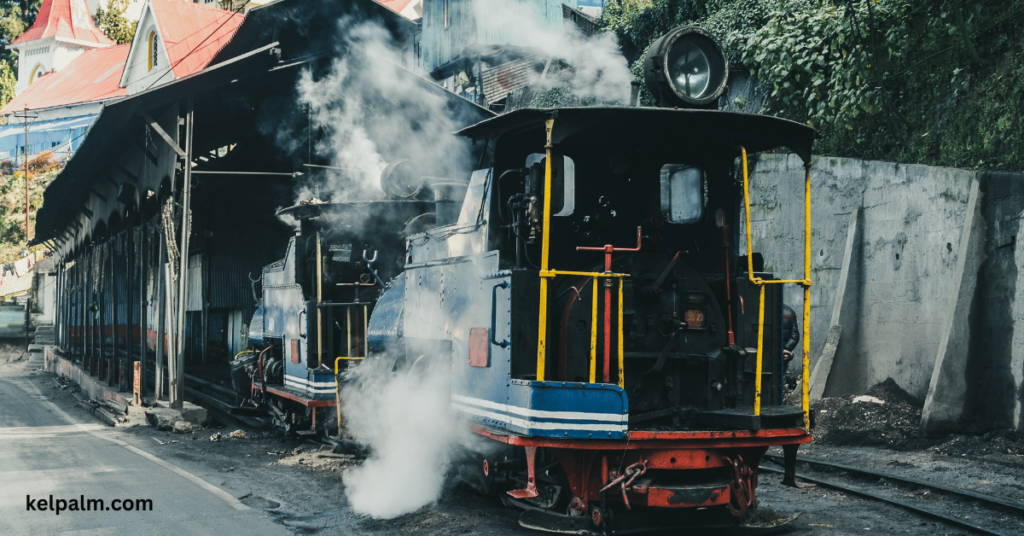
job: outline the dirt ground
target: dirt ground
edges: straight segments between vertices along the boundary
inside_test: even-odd
[[[372,519],[352,512],[346,501],[342,479],[345,470],[361,462],[354,456],[333,454],[329,446],[306,440],[288,440],[275,431],[245,429],[215,424],[186,434],[159,431],[147,424],[137,409],[129,420],[113,429],[118,438],[181,467],[230,492],[251,507],[260,509],[293,534],[448,535],[515,535],[536,534],[518,526],[519,511],[504,507],[496,498],[486,497],[454,484],[436,502],[414,513],[389,520]],[[910,429],[901,419],[912,419],[913,409],[906,409],[898,395],[881,388],[871,393],[887,403],[861,409],[862,402],[823,401],[824,415],[846,416],[846,421],[819,419],[820,437],[815,444],[800,448],[802,453],[866,467],[878,467],[894,473],[898,471],[1024,501],[1024,457],[1018,452],[978,452],[964,445],[982,445],[983,439],[955,437],[920,449],[911,449]],[[783,514],[800,512],[800,517],[791,524],[791,533],[814,536],[889,534],[928,536],[968,534],[892,507],[821,488],[799,490],[781,486],[778,475],[763,473],[757,492],[761,507]],[[24,368],[49,398],[85,422],[93,417],[78,406],[71,387],[60,388],[52,374],[28,370],[25,360],[2,359],[1,374]],[[857,415],[865,416],[872,441],[835,446],[851,437],[844,426],[864,426]],[[1007,447],[1012,451],[1019,442],[1015,439]],[[1005,445],[988,441],[994,450]]]
[[[919,427],[923,402],[914,398],[901,388],[891,378],[870,388],[862,395],[826,398],[812,404],[812,409],[816,411],[815,444],[831,446],[874,446],[903,451],[927,451],[950,456],[957,456],[1005,458],[1011,463],[1024,457],[1024,434],[1013,430],[995,430],[975,435],[963,435],[953,434],[935,437],[921,435]]]

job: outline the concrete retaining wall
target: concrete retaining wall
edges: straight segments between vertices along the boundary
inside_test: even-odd
[[[1024,213],[1024,174],[980,173],[968,170],[816,156],[812,169],[812,366],[820,354],[830,327],[852,212],[860,208],[858,242],[852,256],[855,298],[844,302],[843,316],[852,315],[853,330],[844,329],[824,394],[830,396],[860,392],[892,376],[906,391],[923,400],[927,397],[940,345],[951,336],[944,323],[958,297],[952,295],[963,277],[977,277],[977,288],[970,297],[969,317],[952,321],[970,322],[968,354],[952,356],[965,370],[958,428],[969,422],[981,427],[1006,426],[1021,428],[1024,399],[1024,334],[1014,331],[1015,322],[1024,318],[1024,282],[1018,284],[1024,236],[1019,220]],[[761,155],[751,174],[751,222],[754,250],[764,253],[766,267],[786,278],[802,278],[803,204],[803,164],[795,155]],[[962,264],[970,274],[956,272],[972,183],[976,178],[981,184],[982,244],[971,261]],[[802,293],[795,287],[786,290],[786,301],[797,310],[802,306]]]

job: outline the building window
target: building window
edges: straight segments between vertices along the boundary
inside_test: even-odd
[[[148,46],[149,50],[148,57],[148,70],[151,70],[158,65],[158,56],[159,42],[158,37],[155,31],[151,31],[148,38]]]
[[[443,0],[443,18],[444,28],[448,28],[450,25],[450,13],[449,4],[450,0]]]

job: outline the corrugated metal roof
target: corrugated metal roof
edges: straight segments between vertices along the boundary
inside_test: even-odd
[[[54,37],[94,43],[100,46],[107,46],[114,45],[113,41],[106,37],[94,24],[85,0],[44,0],[37,16],[32,26],[10,44],[15,45],[49,37]]]
[[[8,114],[28,108],[34,110],[121,98],[127,95],[126,90],[118,86],[130,47],[126,44],[116,46],[90,50],[83,53],[60,71],[42,76],[0,110],[0,115]]]
[[[178,0],[150,0],[165,48],[175,77],[180,78],[197,72],[205,68],[216,55],[230,40],[246,17],[236,12],[222,10],[190,2]]]
[[[423,7],[421,51],[421,65],[425,71],[433,73],[484,47],[495,46],[537,47],[538,31],[548,34],[560,34],[564,29],[562,5],[578,8],[578,0],[520,0],[516,2],[484,4],[479,0],[447,0],[447,24],[445,24],[445,2],[438,0],[425,0]],[[510,23],[509,17],[530,20],[530,24]],[[495,5],[503,9],[494,10]]]
[[[503,64],[493,68],[482,70],[481,77],[483,88],[483,93],[487,103],[490,104],[502,100],[510,93],[518,89],[528,86],[531,82],[535,73],[534,60],[522,59]]]

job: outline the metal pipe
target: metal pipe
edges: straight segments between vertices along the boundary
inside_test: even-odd
[[[728,340],[730,345],[735,345],[735,334],[733,328],[733,321],[731,303],[730,274],[730,265],[728,237],[728,226],[723,223],[723,247],[725,259],[725,299],[727,306],[727,312]]]
[[[261,393],[263,393],[264,399],[266,390],[265,385],[265,379],[263,365],[263,360],[265,353],[272,349],[277,347],[277,345],[271,345],[264,349],[259,355],[258,366],[259,364],[259,372],[261,388]]]
[[[225,171],[195,170],[190,172],[193,174],[210,175],[229,175],[252,176],[281,176],[294,177],[295,173],[273,172],[254,172],[232,171]]]

